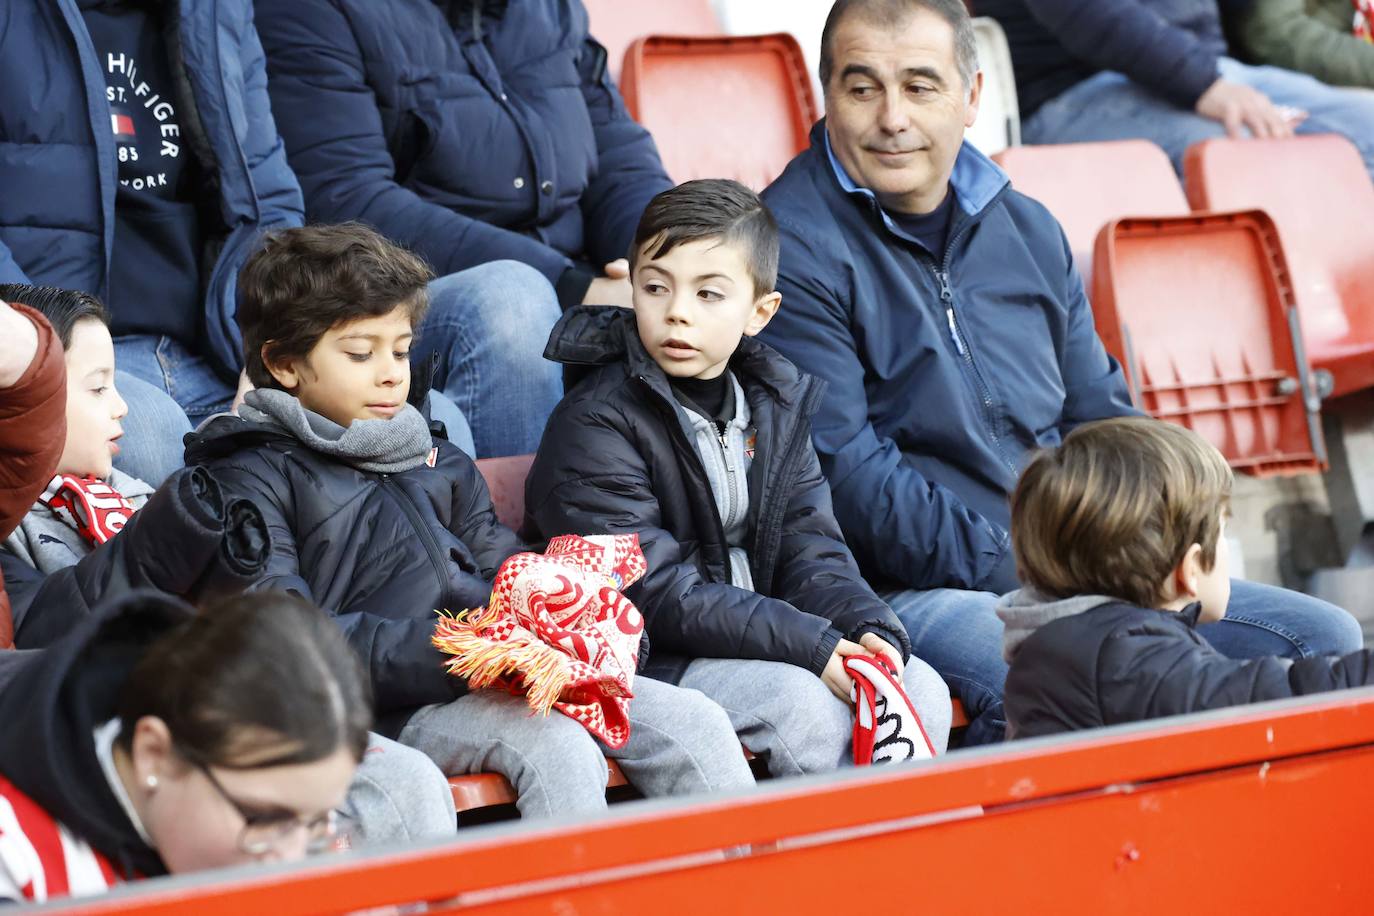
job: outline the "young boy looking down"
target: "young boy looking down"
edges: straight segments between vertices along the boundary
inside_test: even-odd
[[[621,761],[626,777],[646,795],[686,794],[751,785],[753,780],[723,712],[699,694],[640,677],[634,680],[630,740],[616,751],[599,744],[577,721],[562,715],[532,716],[523,698],[494,690],[468,691],[466,682],[444,672],[445,656],[431,644],[438,610],[458,611],[487,605],[497,568],[526,545],[496,520],[486,485],[471,459],[439,437],[416,407],[426,392],[411,385],[409,353],[427,304],[428,267],[359,224],[290,229],[270,237],[240,273],[239,310],[248,376],[255,386],[238,415],[213,418],[196,433],[187,457],[210,468],[226,492],[253,498],[268,519],[274,553],[259,587],[297,591],[333,614],[370,673],[378,730],[428,754],[449,775],[495,770],[512,781],[523,816],[588,813],[605,808],[605,753]]]
[[[1005,625],[1004,653],[1010,665],[1005,694],[1009,737],[1027,737],[1154,718],[1374,683],[1374,658],[1366,649],[1341,657],[1229,659],[1198,635],[1195,627],[1224,617],[1230,592],[1228,545],[1223,535],[1233,477],[1218,450],[1188,429],[1147,418],[1117,418],[1079,426],[1056,448],[1039,453],[1022,474],[1012,501],[1012,539],[1019,574],[1026,587],[1003,597],[997,611]]]
[[[567,312],[551,336],[545,355],[568,365],[599,367],[564,398],[549,422],[527,484],[527,511],[542,535],[638,532],[650,571],[626,593],[645,615],[651,654],[645,671],[701,692],[724,706],[746,748],[765,756],[774,775],[831,770],[849,758],[854,719],[843,659],[853,654],[886,656],[898,672],[935,748],[943,751],[952,715],[948,688],[932,669],[910,656],[906,632],[896,617],[863,581],[832,514],[830,493],[810,439],[809,418],[819,399],[820,384],[754,338],[780,306],[775,282],[779,240],[773,217],[755,194],[734,181],[706,180],[685,183],[653,198],[638,226],[630,259],[634,309],[580,308]]]

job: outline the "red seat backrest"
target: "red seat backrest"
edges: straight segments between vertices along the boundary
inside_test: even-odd
[[[478,460],[476,464],[488,486],[497,518],[508,527],[518,531],[523,519],[524,507],[525,481],[535,456],[531,454]]]
[[[795,38],[785,32],[769,35],[708,38],[675,38],[655,36],[635,41],[627,52],[620,86],[631,114],[652,133],[668,173],[676,181],[708,177],[732,177],[760,191],[779,174],[791,158],[808,146],[810,128],[819,115],[803,54]]]
[[[589,16],[591,35],[607,49],[609,71],[618,78],[626,49],[638,38],[650,35],[715,35],[722,31],[710,0],[583,0]]]
[[[1007,171],[1016,190],[1043,203],[1062,224],[1078,266],[1088,283],[1095,241],[1101,228],[1113,219],[1130,216],[1171,216],[1189,213],[1188,202],[1167,155],[1156,145],[1143,139],[1111,142],[1011,147],[992,157]]]
[[[1293,275],[1308,350],[1314,364],[1333,371],[1336,395],[1374,386],[1374,230],[1374,185],[1355,146],[1339,135],[1314,135],[1281,140],[1209,140],[1190,147],[1184,164],[1189,200],[1196,209],[1262,208],[1275,219]]]

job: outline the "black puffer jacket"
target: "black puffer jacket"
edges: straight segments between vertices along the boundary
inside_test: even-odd
[[[263,516],[253,502],[225,497],[204,468],[181,468],[166,480],[117,535],[94,549],[71,566],[45,575],[6,549],[0,549],[0,562],[14,610],[15,644],[20,649],[43,648],[66,634],[99,603],[138,588],[149,588],[198,602],[241,590],[261,576],[269,555],[269,535]]]
[[[187,460],[207,466],[227,495],[253,499],[264,513],[272,540],[272,553],[265,572],[254,587],[296,591],[334,615],[371,676],[378,731],[394,737],[414,710],[430,703],[446,702],[466,692],[466,683],[443,671],[444,656],[430,644],[438,609],[457,611],[487,604],[492,579],[504,559],[526,548],[516,535],[497,521],[485,482],[471,459],[444,439],[435,438],[436,464],[389,475],[363,471],[310,449],[284,431],[223,415],[188,437]]]
[[[1374,655],[1364,649],[1343,657],[1327,656],[1290,660],[1272,657],[1233,661],[1210,646],[1196,631],[1199,604],[1178,612],[1151,610],[1116,601],[1039,626],[1013,653],[1004,695],[1009,737],[1032,737],[1374,684]]]
[[[832,513],[830,492],[810,439],[810,421],[823,387],[764,344],[746,337],[729,363],[746,394],[757,431],[757,451],[749,472],[749,555],[755,593],[731,586],[726,538],[704,467],[681,423],[667,378],[642,347],[630,309],[578,308],[566,313],[552,333],[545,357],[573,366],[601,366],[565,397],[549,421],[527,484],[527,525],[544,535],[638,532],[649,567],[646,577],[625,592],[645,615],[651,650],[645,674],[675,683],[692,657],[718,657],[784,661],[820,673],[838,641],[872,630],[907,655],[910,643],[898,619],[863,580]]]

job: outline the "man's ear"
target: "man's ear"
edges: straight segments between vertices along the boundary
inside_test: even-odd
[[[984,82],[984,74],[981,69],[975,73],[972,84],[969,88],[969,94],[964,123],[966,128],[972,128],[976,120],[981,102],[981,95]]]
[[[775,291],[757,299],[753,306],[749,321],[744,330],[744,336],[755,336],[763,330],[778,310],[781,300],[781,294]]]
[[[293,391],[300,385],[300,377],[297,359],[278,359],[275,355],[272,342],[268,341],[261,346],[260,357],[266,369],[283,389],[287,391]]]

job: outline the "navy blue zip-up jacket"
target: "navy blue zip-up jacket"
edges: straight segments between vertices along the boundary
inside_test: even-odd
[[[1218,78],[1218,60],[1227,50],[1217,0],[977,0],[978,15],[995,18],[1006,33],[1011,53],[1022,119],[1029,118],[1040,106],[1101,70],[1119,71],[1140,85],[1186,109],[1192,109],[1203,92]],[[1227,7],[1246,7],[1250,0],[1220,0]]]
[[[205,465],[227,497],[250,499],[259,507],[271,537],[271,555],[253,588],[295,591],[335,616],[370,677],[378,732],[394,738],[417,707],[449,701],[467,692],[467,682],[444,672],[445,656],[430,643],[438,610],[458,611],[487,604],[493,578],[504,560],[527,547],[496,519],[487,486],[472,460],[445,440],[435,437],[436,463],[389,475],[365,471],[313,450],[277,428],[253,424],[236,416],[221,415],[187,437],[187,461]]]
[[[47,284],[91,292],[106,299],[115,225],[117,154],[104,73],[75,0],[8,0],[0,5],[0,283]],[[302,224],[303,202],[274,123],[267,96],[265,64],[248,0],[166,0],[166,17],[182,138],[205,168],[209,248],[201,276],[206,280],[203,353],[226,379],[236,378],[241,366],[241,339],[235,319],[237,274],[263,231]]]
[[[1094,329],[1092,314],[1063,232],[1043,205],[1012,190],[1004,172],[967,142],[960,151],[950,182],[958,203],[944,259],[937,263],[920,245],[901,233],[868,190],[857,188],[831,156],[823,120],[813,130],[811,148],[798,156],[763,195],[780,224],[780,309],[761,337],[830,386],[813,421],[813,437],[834,494],[835,511],[846,537],[869,581],[909,588],[957,587],[1004,591],[1017,587],[1009,544],[1009,497],[1029,449],[1055,446],[1071,427],[1090,420],[1134,413],[1120,367],[1107,355]]]
[[[671,186],[649,133],[629,117],[606,71],[606,51],[589,38],[587,14],[579,0],[515,0],[481,3],[480,25],[474,27],[471,0],[258,0],[258,26],[268,53],[272,99],[312,220],[360,219],[424,256],[441,275],[502,258],[535,266],[556,286],[565,305],[580,301],[591,279],[608,262],[626,256],[640,215],[652,196]]]
[[[755,591],[731,586],[727,539],[703,464],[681,422],[667,376],[643,348],[631,310],[585,306],[566,313],[550,336],[545,357],[567,364],[597,368],[562,400],[550,419],[526,485],[526,519],[541,535],[637,533],[649,567],[647,575],[625,592],[644,615],[650,644],[645,674],[676,684],[693,658],[740,658],[787,662],[820,674],[841,638],[857,640],[870,631],[908,657],[911,647],[901,622],[862,579],[832,513],[831,496],[808,438],[809,420],[824,386],[751,337],[744,337],[729,363],[748,399],[758,447],[748,473],[750,547],[748,553]]]

